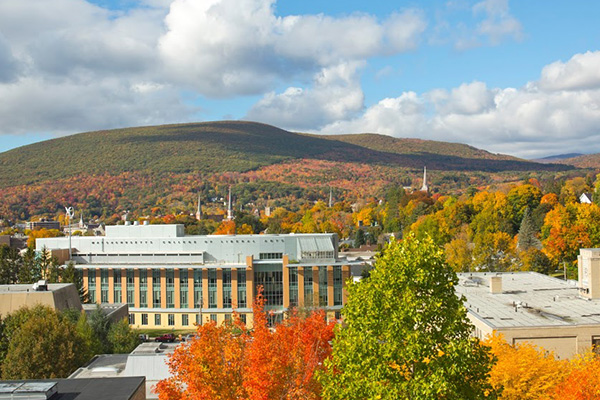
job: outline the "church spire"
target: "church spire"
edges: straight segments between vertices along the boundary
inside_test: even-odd
[[[199,222],[202,218],[201,202],[201,198],[199,193],[198,196],[197,209],[196,214],[196,218]]]
[[[231,186],[229,186],[228,201],[227,220],[231,221],[232,219],[233,221],[232,201],[231,194]]]
[[[330,185],[329,201],[329,208],[331,208],[333,203],[332,188]]]
[[[428,192],[427,177],[426,166],[424,167],[423,184],[421,190],[421,191]]]

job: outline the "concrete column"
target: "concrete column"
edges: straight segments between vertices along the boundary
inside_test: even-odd
[[[83,278],[83,288],[86,293],[89,293],[88,276],[89,272],[88,268],[84,268],[82,271]]]
[[[114,281],[113,283],[114,275],[114,269],[109,267],[108,272],[108,303],[113,304],[114,304]]]
[[[304,267],[298,267],[298,306],[300,307],[304,307],[305,305],[304,290],[304,276],[305,272]]]
[[[319,268],[318,266],[314,266],[312,267],[313,279],[313,306],[318,307],[319,305],[319,289],[320,291],[319,284]],[[327,288],[323,288],[324,291]]]
[[[249,308],[253,307],[254,299],[254,283],[253,260],[253,256],[246,256],[246,267],[247,265],[246,274],[246,283],[247,303]]]
[[[208,270],[203,268],[202,273],[202,295],[203,299],[202,304],[202,308],[207,308],[209,304],[208,287]]]
[[[223,269],[221,268],[217,268],[217,275],[216,273],[217,279],[217,308],[222,309],[223,307]]]
[[[237,268],[232,268],[231,271],[231,297],[232,305],[233,309],[238,308],[238,277]]]
[[[140,269],[135,267],[134,272],[134,307],[139,308],[140,306]],[[146,272],[146,270],[142,270],[142,274]]]
[[[180,269],[175,267],[174,272],[174,306],[177,310],[181,308],[180,295],[181,291],[180,282]],[[188,301],[189,299],[189,292],[188,294]]]
[[[334,279],[333,266],[327,266],[327,295],[328,297],[327,306],[334,306],[334,284],[333,286]]]
[[[121,287],[122,291],[121,295],[122,303],[128,304],[127,303],[127,269],[123,268],[121,270]]]
[[[347,302],[348,294],[346,289],[347,283],[347,282],[350,278],[350,266],[348,265],[343,265],[342,268],[342,281],[343,285],[342,296],[342,303],[344,306]]]
[[[152,269],[148,269],[146,270],[147,278],[147,289],[148,287],[147,294],[147,298],[148,306],[149,308],[153,308],[154,304],[153,299],[153,278]]]
[[[101,275],[101,270],[102,269],[98,268],[96,270],[96,297],[95,302],[97,303],[101,303],[101,294],[102,290]]]
[[[289,261],[289,258],[287,254],[282,256],[283,266],[282,265],[283,273],[283,281],[282,279],[283,285],[283,308],[289,308],[290,304],[290,290],[289,269],[288,265]]]

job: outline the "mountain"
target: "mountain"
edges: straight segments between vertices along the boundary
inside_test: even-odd
[[[560,163],[566,165],[574,166],[578,168],[585,168],[600,169],[600,152],[595,154],[590,154],[575,156],[577,157],[566,158],[554,161],[556,163]]]
[[[526,179],[528,170],[540,178],[553,179],[561,171],[574,170],[572,166],[553,164],[540,164],[504,155],[494,154],[462,144],[398,138],[374,134],[328,136],[289,132],[272,126],[251,122],[224,121],[214,122],[142,127],[82,133],[46,141],[0,153],[0,218],[12,221],[43,217],[55,218],[64,212],[64,206],[72,206],[85,216],[115,222],[126,209],[135,218],[149,215],[188,214],[195,211],[199,195],[209,214],[222,212],[223,200],[230,186],[238,204],[253,212],[267,206],[298,209],[301,205],[328,198],[331,189],[337,201],[346,200],[348,204],[361,200],[378,198],[391,187],[404,186],[421,187],[423,166],[427,167],[430,186],[440,193],[461,193],[471,186],[481,187]]]
[[[531,161],[543,163],[549,163],[560,162],[563,160],[582,156],[585,154],[579,153],[566,153],[568,154],[563,154],[553,155],[541,158],[531,160]]]
[[[539,164],[504,155],[497,155],[462,144],[410,139],[400,139],[382,135],[368,134],[326,136],[294,133],[264,124],[238,121],[213,122],[141,127],[82,133],[41,142],[0,153],[0,188],[68,178],[83,174],[96,175],[140,171],[151,173],[205,173],[242,172],[295,159],[310,159],[416,168],[427,166],[430,170],[491,171],[566,170],[566,166]]]

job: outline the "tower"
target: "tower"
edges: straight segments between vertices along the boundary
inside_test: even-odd
[[[200,194],[198,194],[197,210],[195,215],[197,220],[200,221],[202,218],[201,201]]]
[[[235,219],[233,217],[232,205],[231,190],[231,186],[229,186],[228,201],[227,220],[231,221],[231,220]]]
[[[427,177],[426,170],[426,166],[424,167],[423,184],[421,190],[421,191],[428,192]]]
[[[332,206],[333,201],[332,194],[332,189],[330,185],[329,201],[329,208],[333,207]]]

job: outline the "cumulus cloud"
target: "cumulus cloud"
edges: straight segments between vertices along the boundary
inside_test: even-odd
[[[394,54],[414,48],[426,26],[423,15],[415,10],[408,10],[402,13],[395,13],[380,23],[373,15],[359,14],[336,18],[324,15],[301,15],[281,17],[274,15],[275,0],[212,0],[200,2],[193,0],[175,0],[172,5],[166,23],[168,31],[160,40],[159,47],[162,58],[172,79],[193,87],[205,95],[214,96],[263,93],[280,81],[308,74],[346,62],[359,61],[377,55]]]
[[[305,90],[297,87],[291,87],[279,94],[272,92],[263,97],[260,101],[251,108],[245,119],[267,122],[283,128],[310,129],[337,120],[344,120],[351,117],[363,108],[364,96],[359,81],[358,71],[363,63],[353,62],[342,64],[324,69],[315,75],[313,87]]]
[[[575,151],[600,152],[600,135],[597,128],[600,124],[600,89],[597,64],[600,51],[574,55],[567,63],[553,63],[543,69],[539,80],[530,82],[520,88],[489,88],[482,82],[474,82],[449,90],[435,90],[419,95],[413,92],[406,92],[395,98],[387,98],[370,107],[363,113],[347,120],[334,122],[320,129],[321,134],[375,132],[400,137],[413,137],[466,143],[493,151],[519,155],[525,157],[534,157]]]
[[[478,3],[473,6],[473,12],[477,14],[482,13],[485,15],[485,19],[478,24],[477,32],[482,35],[487,36],[492,44],[497,44],[505,37],[511,37],[518,40],[522,39],[522,27],[519,21],[513,16],[509,12],[508,0],[485,0]]]

